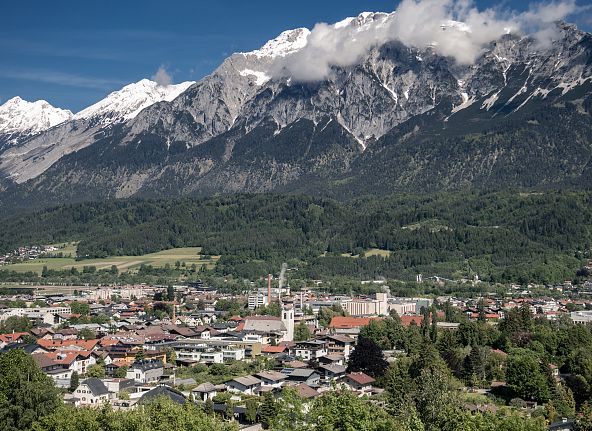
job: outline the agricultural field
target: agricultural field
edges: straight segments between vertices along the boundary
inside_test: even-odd
[[[220,256],[205,256],[200,255],[201,247],[190,247],[170,249],[144,255],[140,256],[116,256],[99,259],[88,259],[76,261],[76,243],[70,243],[68,244],[59,244],[60,249],[52,254],[57,254],[61,252],[65,257],[45,257],[29,261],[12,264],[3,266],[2,269],[12,270],[20,272],[32,271],[40,274],[45,265],[49,269],[61,270],[74,267],[81,269],[85,266],[95,266],[97,270],[108,269],[115,265],[120,272],[134,270],[140,267],[142,264],[151,265],[155,267],[163,267],[168,264],[173,267],[177,262],[185,263],[186,267],[195,264],[199,267],[205,265],[209,268],[213,267]]]

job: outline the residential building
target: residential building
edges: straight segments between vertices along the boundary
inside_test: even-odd
[[[77,405],[89,405],[91,406],[100,405],[109,401],[109,392],[106,386],[100,379],[94,378],[90,378],[81,382],[77,389],[73,392],[73,402]]]
[[[292,382],[301,383],[305,383],[310,386],[318,386],[320,381],[320,374],[313,369],[303,368],[299,368],[295,369],[286,369],[282,371],[288,374],[287,381]]]
[[[305,361],[316,360],[321,357],[327,355],[327,350],[325,342],[320,340],[310,340],[308,341],[304,341],[296,342],[296,345],[290,350],[294,352],[295,356],[300,358]]]
[[[261,380],[262,387],[267,388],[279,388],[283,385],[287,378],[286,374],[280,372],[274,371],[262,371],[254,375]]]
[[[211,383],[207,382],[202,384],[201,384],[192,390],[192,392],[194,399],[198,399],[205,402],[207,399],[211,399],[217,395],[218,393],[226,391],[226,385],[214,385]]]
[[[134,362],[127,371],[126,378],[131,379],[138,383],[146,384],[157,383],[163,375],[164,371],[163,363],[158,360],[154,361],[144,361]]]
[[[338,354],[342,355],[347,360],[354,348],[355,340],[347,335],[330,335],[323,338],[327,348],[327,354],[329,355]]]
[[[368,393],[372,391],[372,385],[375,381],[375,379],[362,372],[358,372],[352,373],[346,375],[345,383],[353,390],[364,394]]]
[[[228,391],[240,393],[247,395],[255,395],[260,391],[262,383],[259,379],[253,376],[244,376],[235,378],[225,383]]]

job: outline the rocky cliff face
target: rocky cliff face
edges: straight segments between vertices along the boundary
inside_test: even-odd
[[[286,31],[256,52],[232,54],[214,72],[170,100],[157,101],[123,122],[90,125],[82,118],[44,132],[24,145],[27,155],[19,164],[5,162],[12,156],[0,155],[0,169],[6,177],[15,178],[15,169],[19,169],[19,186],[5,186],[4,199],[18,199],[25,194],[30,199],[69,201],[93,198],[119,198],[135,196],[165,196],[190,193],[251,192],[290,190],[340,194],[402,190],[416,191],[469,186],[544,186],[582,183],[587,178],[592,152],[591,108],[592,66],[592,36],[566,24],[559,24],[558,39],[545,48],[531,38],[507,34],[489,45],[473,65],[459,65],[453,59],[439,55],[434,47],[416,49],[395,41],[375,45],[352,66],[335,66],[324,80],[300,83],[273,71],[278,59],[296,53],[307,44],[308,29]],[[335,25],[364,26],[382,22],[387,14],[364,14]],[[541,161],[546,166],[562,166],[563,171],[538,172]],[[67,152],[56,142],[67,142]]]

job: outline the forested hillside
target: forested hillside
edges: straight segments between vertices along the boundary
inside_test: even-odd
[[[394,196],[382,199],[369,197],[345,203],[298,195],[240,195],[228,197],[120,201],[67,205],[5,220],[0,227],[0,252],[28,244],[46,244],[64,241],[79,241],[78,254],[79,259],[120,255],[138,255],[174,247],[201,246],[204,254],[221,255],[216,272],[255,277],[287,261],[308,277],[319,277],[327,274],[370,277],[380,275],[391,277],[412,278],[417,273],[454,277],[478,275],[483,279],[495,282],[555,282],[572,277],[589,256],[592,239],[592,192],[558,192],[536,193],[503,192],[487,193],[466,192],[420,196]],[[369,249],[386,250],[381,255],[365,256]]]

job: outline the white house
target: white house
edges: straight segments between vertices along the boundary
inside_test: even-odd
[[[245,351],[244,349],[236,348],[230,348],[228,349],[223,349],[222,352],[224,362],[245,360]]]
[[[274,371],[262,371],[255,374],[255,378],[256,377],[261,380],[261,386],[265,388],[265,387],[274,388],[279,388],[283,385],[287,378],[286,374],[280,372]]]
[[[228,391],[232,392],[241,393],[247,395],[254,395],[258,393],[261,387],[262,382],[257,378],[253,376],[244,376],[235,378],[225,383]]]
[[[138,383],[147,384],[158,382],[164,371],[163,363],[159,360],[149,361],[145,361],[135,362],[128,370],[126,376],[127,379],[132,379]]]
[[[325,342],[318,340],[312,340],[308,341],[297,342],[295,347],[293,349],[295,356],[303,359],[301,360],[307,361],[315,359],[315,360],[323,356],[326,356],[328,352],[326,346]]]
[[[75,405],[100,405],[109,400],[109,392],[107,388],[101,380],[96,378],[90,378],[83,381],[73,393]]]

